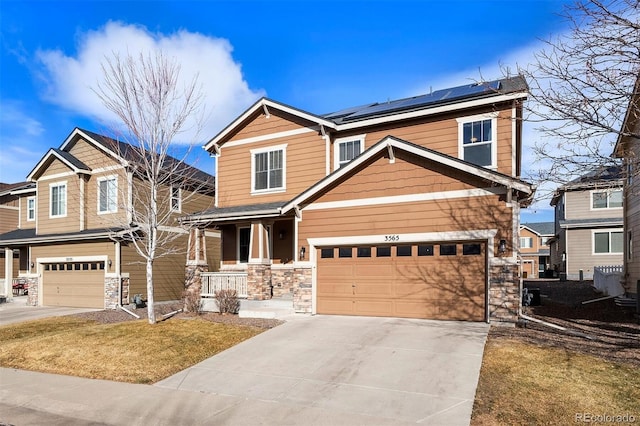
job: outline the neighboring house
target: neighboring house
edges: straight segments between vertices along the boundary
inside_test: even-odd
[[[520,251],[522,262],[523,278],[549,278],[553,272],[551,268],[550,258],[549,241],[554,235],[554,222],[540,222],[536,223],[526,223],[521,225],[519,229]]]
[[[139,230],[133,210],[147,208],[138,204],[139,194],[149,189],[140,171],[143,157],[128,144],[76,127],[58,149],[50,148],[26,178],[33,183],[29,190],[12,192],[18,195],[18,220],[16,228],[0,235],[0,246],[6,254],[20,251],[19,276],[28,282],[29,303],[35,305],[52,305],[103,308],[114,308],[120,304],[128,304],[134,295],[139,294],[146,298],[145,261],[138,255],[126,232],[131,228]],[[173,226],[160,227],[160,231],[181,234],[175,243],[181,252],[156,259],[154,263],[154,292],[156,301],[179,300],[184,292],[186,255],[190,234],[179,226],[177,219],[180,215],[205,209],[214,202],[214,177],[169,157],[165,162],[165,168],[171,166],[174,173],[158,193],[160,213],[173,217]],[[215,266],[219,258],[218,234],[211,232],[206,254],[209,263]],[[5,268],[5,276],[14,275],[10,268]]]
[[[599,266],[622,265],[624,240],[623,235],[623,183],[621,167],[613,166],[600,168],[584,175],[558,188],[552,197],[551,205],[555,207],[555,237],[551,243],[551,262],[555,270],[559,272],[561,279],[579,280],[586,279],[593,279],[593,268]]]
[[[21,182],[12,184],[0,183],[0,234],[16,229],[19,225],[19,194],[35,193],[35,185],[28,182]],[[9,275],[9,278],[17,278],[20,266],[20,252],[17,250],[11,254],[12,261],[10,266],[12,271]],[[11,279],[4,281],[0,278],[0,296],[9,296],[11,293]],[[6,256],[10,254],[0,249],[0,277],[4,277],[7,271]]]
[[[245,275],[250,299],[290,298],[296,312],[484,321],[495,320],[515,321],[519,309],[518,236],[520,206],[528,202],[533,186],[520,180],[522,143],[521,110],[529,88],[523,78],[518,77],[439,90],[423,96],[349,108],[321,116],[263,97],[207,143],[205,149],[216,156],[216,207],[183,220],[218,228],[222,234],[222,271],[229,273],[230,279]]]
[[[614,156],[623,159],[626,178],[624,184],[625,190],[623,216],[625,233],[624,256],[624,286],[627,292],[634,294],[637,300],[640,287],[640,256],[636,253],[640,247],[640,178],[638,174],[640,167],[638,163],[640,156],[640,141],[637,136],[640,132],[640,76],[636,81],[633,94],[630,101],[614,151]],[[640,314],[640,303],[637,310]]]

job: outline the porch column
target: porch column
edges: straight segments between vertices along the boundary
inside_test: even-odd
[[[192,228],[189,232],[187,251],[187,256],[185,272],[185,291],[184,295],[185,309],[189,311],[189,306],[194,306],[188,301],[195,302],[200,298],[201,290],[201,273],[209,271],[206,255],[206,249],[205,230],[198,228]]]
[[[2,291],[6,297],[7,301],[11,300],[13,297],[12,283],[13,273],[13,250],[10,248],[5,248],[5,267],[4,276],[5,278],[4,283],[4,287]]]
[[[251,224],[250,250],[247,268],[247,275],[248,295],[249,299],[258,300],[264,300],[272,298],[271,281],[271,265],[270,240],[267,223],[260,221],[256,221]]]

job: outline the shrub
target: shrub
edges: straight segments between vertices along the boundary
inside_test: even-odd
[[[238,312],[240,307],[240,302],[238,298],[236,290],[230,289],[224,290],[219,290],[214,293],[214,297],[218,304],[219,310],[221,314],[229,313],[234,314]]]
[[[203,304],[202,299],[199,293],[193,291],[185,290],[183,294],[184,303],[184,307],[187,312],[191,312],[197,314],[195,315],[200,315],[202,312]]]

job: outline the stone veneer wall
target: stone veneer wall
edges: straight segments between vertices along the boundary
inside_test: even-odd
[[[265,264],[247,264],[247,276],[248,298],[250,300],[267,300],[271,298],[271,265]]]
[[[187,312],[189,303],[187,302],[188,298],[193,297],[200,298],[202,284],[201,273],[205,272],[209,272],[209,268],[207,264],[197,264],[193,265],[187,265],[185,269],[185,285],[184,296],[183,298],[185,302],[184,304],[184,308]]]
[[[490,272],[489,309],[489,318],[491,322],[506,323],[515,324],[518,319],[518,312],[520,304],[520,286],[519,269],[518,265],[490,265]]]
[[[295,276],[293,267],[287,268],[276,268],[278,269],[272,267],[271,272],[271,280],[273,288],[273,297],[275,298],[285,296],[292,296],[294,292],[294,276]]]
[[[104,285],[105,291],[105,296],[104,305],[105,309],[117,309],[118,305],[124,305],[129,304],[129,287],[130,279],[127,277],[111,276],[109,277],[105,277]],[[118,294],[121,290],[120,299],[118,301]]]
[[[20,277],[25,279],[27,284],[28,292],[27,301],[27,305],[32,306],[38,306],[38,287],[39,279],[36,275],[31,277]]]
[[[293,305],[295,312],[302,313],[312,313],[312,269],[309,267],[305,268],[294,268],[293,273],[294,278],[293,299]]]

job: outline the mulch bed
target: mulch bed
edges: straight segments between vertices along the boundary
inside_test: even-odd
[[[640,366],[640,325],[632,309],[618,307],[611,299],[583,305],[581,302],[603,296],[593,290],[591,281],[570,281],[562,282],[557,281],[525,281],[525,288],[540,288],[541,306],[523,307],[523,314],[567,328],[567,332],[529,321],[521,321],[517,327],[491,327],[490,338],[511,338],[537,345],[559,348],[595,356],[609,361],[627,363]]]
[[[235,314],[223,314],[206,312],[199,315],[182,312],[178,312],[164,319],[165,315],[173,313],[182,309],[183,305],[179,303],[160,303],[155,306],[156,321],[179,319],[187,320],[197,318],[212,322],[236,325],[255,327],[263,329],[269,329],[274,327],[283,323],[283,321],[275,319],[247,318],[242,318]],[[140,320],[122,310],[104,310],[77,314],[74,316],[95,321],[106,324]],[[148,319],[147,308],[131,309],[129,310],[145,320]]]

